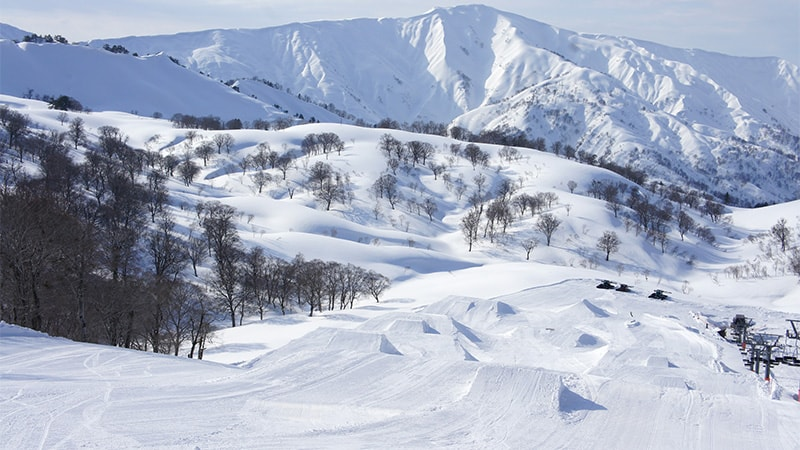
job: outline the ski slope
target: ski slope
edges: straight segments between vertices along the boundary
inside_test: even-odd
[[[725,320],[730,308],[701,306],[682,298],[663,302],[646,298],[641,292],[623,293],[595,289],[593,279],[573,278],[495,298],[448,297],[430,304],[396,299],[314,319],[318,328],[239,366],[182,359],[55,339],[4,324],[0,331],[3,448],[69,448],[101,446],[119,448],[642,448],[798,448],[800,407],[795,399],[800,368],[777,366],[771,384],[743,367],[738,350],[697,319],[697,310],[711,320]],[[270,334],[296,333],[294,325],[267,322],[242,327],[257,346],[260,335],[267,346]],[[735,310],[778,324],[780,314],[748,308]],[[207,360],[225,359],[228,333],[221,334],[218,351],[209,350]],[[569,274],[554,271],[553,278]],[[294,317],[300,324],[312,320]]]
[[[798,277],[770,265],[768,276],[737,279],[724,275],[726,267],[759,260],[764,242],[756,240],[782,216],[797,228],[798,201],[752,210],[730,208],[724,223],[715,224],[691,211],[698,223],[711,228],[718,241],[714,247],[689,234],[684,241],[672,229],[666,252],[623,224],[602,202],[585,194],[593,179],[623,180],[609,171],[523,148],[521,160],[504,164],[497,155],[500,147],[482,146],[493,158],[490,166],[476,169],[462,159],[448,163],[449,173],[468,181],[481,174],[492,188],[505,179],[518,180],[521,192],[554,191],[560,199],[548,210],[563,221],[549,248],[542,242],[527,261],[518,241],[536,235],[533,218],[521,218],[496,242],[481,238],[470,253],[457,224],[470,207],[423,167],[398,174],[405,198],[435,198],[438,209],[432,220],[403,206],[393,210],[384,203],[376,217],[371,185],[385,167],[376,142],[388,131],[334,124],[310,124],[279,131],[232,130],[236,143],[230,154],[219,154],[189,187],[174,178],[169,183],[171,206],[180,229],[191,228],[197,202],[216,198],[240,210],[237,226],[245,246],[260,245],[271,255],[351,262],[386,274],[394,283],[378,302],[362,297],[351,310],[328,311],[310,318],[307,311],[247,318],[244,326],[216,331],[202,361],[67,341],[0,323],[0,448],[157,448],[162,449],[283,448],[688,448],[800,448],[800,404],[797,400],[800,368],[778,365],[769,382],[745,368],[737,346],[722,339],[716,331],[739,313],[756,320],[753,331],[784,334],[788,318],[800,318]],[[306,134],[335,131],[346,144],[341,154],[301,156],[285,183],[298,188],[290,198],[283,180],[260,195],[236,163],[266,141],[275,149],[297,149]],[[129,138],[128,145],[179,155],[186,153],[185,133],[168,122],[121,113],[80,114],[93,140],[100,126],[118,126]],[[316,161],[326,161],[350,178],[353,200],[326,211],[303,186],[306,169]],[[0,95],[0,102],[29,115],[36,127],[65,130],[56,112],[33,100]],[[419,138],[435,144],[437,161],[446,162],[451,139],[390,130],[401,142]],[[616,230],[623,244],[607,263],[594,245],[605,230]],[[595,289],[600,278],[633,285],[631,293]],[[656,288],[672,292],[666,302],[646,298]],[[573,194],[566,188],[568,179],[579,185]],[[204,130],[195,145],[216,133]]]

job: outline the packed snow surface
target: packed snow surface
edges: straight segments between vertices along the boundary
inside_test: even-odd
[[[752,315],[768,323],[780,325],[781,314],[751,307],[704,306],[683,295],[670,302],[648,299],[639,291],[624,293],[595,289],[595,279],[573,278],[570,270],[547,270],[554,281],[495,298],[452,296],[431,303],[399,298],[311,319],[297,315],[274,317],[220,333],[204,362],[55,339],[7,324],[0,325],[0,346],[3,448],[69,448],[101,446],[119,448],[671,448],[799,448],[800,405],[795,399],[800,368],[776,366],[771,383],[744,368],[738,349],[704,323],[727,320],[734,312]],[[261,356],[234,364],[220,364],[250,353]],[[503,278],[503,272],[487,268],[481,276]],[[541,266],[530,266],[531,273],[543,270]]]
[[[307,316],[307,311],[247,318],[243,326],[216,331],[202,361],[68,341],[0,323],[0,447],[5,448],[437,448],[479,449],[494,448],[800,448],[799,367],[775,366],[770,382],[745,367],[738,348],[716,332],[738,313],[755,319],[754,331],[784,334],[788,318],[800,318],[800,286],[781,266],[758,263],[768,273],[737,279],[726,275],[726,267],[760,260],[767,230],[782,216],[794,227],[798,226],[798,201],[754,210],[728,209],[725,223],[716,224],[690,210],[700,224],[711,227],[718,240],[714,247],[689,234],[683,241],[673,229],[664,250],[633,230],[628,231],[603,202],[585,194],[592,179],[625,181],[611,172],[526,148],[517,162],[502,162],[496,146],[483,146],[492,158],[491,166],[475,168],[457,157],[447,165],[451,177],[469,180],[480,174],[492,189],[504,179],[516,180],[522,192],[556,191],[560,199],[548,210],[564,222],[549,247],[541,243],[527,261],[518,241],[536,235],[533,218],[521,218],[494,242],[482,238],[469,253],[458,224],[470,206],[423,167],[397,172],[406,199],[434,198],[438,208],[433,218],[383,204],[377,212],[369,188],[385,166],[376,142],[388,131],[401,140],[423,139],[437,147],[436,160],[445,163],[453,139],[335,124],[313,124],[278,131],[232,130],[236,143],[231,152],[218,155],[189,187],[174,179],[169,184],[175,221],[186,230],[191,226],[196,202],[217,198],[242,212],[236,225],[245,245],[261,245],[270,255],[349,262],[385,273],[394,282],[379,302],[363,297],[350,309]],[[276,149],[296,150],[305,134],[335,131],[346,144],[341,154],[300,156],[288,179],[259,193],[236,163],[265,141]],[[185,132],[165,121],[112,112],[80,113],[93,139],[99,126],[119,126],[131,145],[179,155],[186,152]],[[308,165],[324,160],[349,177],[354,198],[327,211],[302,186]],[[67,125],[41,102],[0,95],[3,104],[30,115],[35,126],[64,130]],[[604,230],[617,230],[621,249],[607,263],[594,245]],[[596,289],[599,278],[633,285],[632,293]],[[646,297],[656,288],[671,291],[665,302]],[[575,193],[565,188],[568,180],[577,181]],[[293,197],[286,194],[286,185],[298,187]],[[203,131],[198,143],[217,132]]]

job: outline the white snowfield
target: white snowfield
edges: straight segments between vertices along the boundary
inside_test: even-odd
[[[703,307],[679,295],[668,301],[649,300],[639,288],[629,293],[595,289],[595,279],[569,279],[496,298],[448,297],[430,304],[398,298],[320,317],[275,317],[222,334],[206,359],[225,359],[248,343],[269,346],[294,333],[297,338],[244,364],[230,365],[165,356],[56,339],[7,324],[0,325],[0,432],[3,448],[437,448],[481,449],[492,448],[696,448],[800,448],[800,404],[796,399],[800,368],[781,365],[774,368],[771,383],[744,368],[737,346],[722,339],[711,324],[728,321],[732,313],[744,313],[762,323],[781,324],[783,314],[756,308]]]
[[[738,313],[756,321],[752,331],[784,334],[789,319],[800,319],[800,285],[796,276],[763,255],[769,229],[783,216],[797,230],[800,201],[751,210],[731,208],[720,225],[689,209],[698,224],[710,227],[718,242],[712,247],[690,233],[683,239],[672,229],[664,251],[585,193],[593,180],[625,181],[609,171],[523,148],[520,161],[502,162],[498,146],[482,146],[493,158],[490,167],[474,168],[461,157],[449,161],[449,138],[334,124],[312,124],[279,131],[231,130],[237,142],[230,154],[219,154],[189,187],[174,178],[168,183],[176,222],[186,231],[193,225],[196,202],[218,199],[242,212],[237,227],[245,246],[260,245],[269,255],[348,262],[383,273],[393,281],[379,302],[361,297],[351,309],[307,316],[308,311],[246,319],[245,325],[217,331],[202,361],[68,341],[0,323],[0,449],[142,448],[154,449],[377,449],[521,449],[800,449],[800,368],[778,364],[769,383],[745,367],[737,347],[716,333]],[[564,222],[546,247],[532,217],[520,218],[494,243],[483,237],[469,253],[458,224],[470,206],[425,168],[397,172],[407,199],[433,198],[439,207],[433,218],[378,202],[369,190],[386,165],[376,143],[386,131],[404,142],[419,138],[436,146],[435,162],[446,163],[453,180],[485,176],[488,187],[513,179],[524,193],[555,192],[561,199],[548,210]],[[334,131],[346,142],[342,154],[299,156],[285,183],[274,183],[261,195],[236,163],[266,141],[275,149],[298,151],[304,135]],[[83,119],[93,142],[101,125],[121,128],[132,146],[181,156],[187,151],[185,132],[165,121],[112,112],[68,113]],[[307,168],[322,160],[351,178],[354,200],[325,211],[304,186]],[[0,95],[0,102],[31,116],[36,127],[66,131],[67,125],[42,102]],[[615,230],[623,243],[607,262],[595,245],[605,230]],[[726,275],[727,267],[753,262],[760,272],[739,279]],[[596,289],[600,277],[634,285],[631,293]],[[541,241],[528,260],[518,241],[534,237]],[[655,288],[671,291],[666,302],[647,298]],[[286,194],[286,185],[299,188],[293,197]],[[573,194],[566,186],[571,179],[579,186]],[[218,132],[203,131],[206,141]]]

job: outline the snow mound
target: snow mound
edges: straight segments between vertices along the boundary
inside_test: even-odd
[[[538,420],[575,420],[585,416],[584,412],[602,410],[606,408],[586,398],[577,392],[580,382],[564,374],[541,369],[488,365],[478,370],[466,398],[481,405],[482,415],[489,416],[502,411],[506,418],[513,417],[524,420],[534,417]]]
[[[480,405],[486,410],[507,407],[507,416],[518,415],[524,417],[553,415],[558,409],[558,397],[562,388],[561,375],[555,372],[533,368],[492,365],[481,366],[476,374],[466,398]]]
[[[609,313],[604,309],[597,306],[585,298],[582,303],[585,307],[597,317],[605,318],[603,317],[609,317]]]
[[[47,334],[32,330],[33,329],[26,328],[0,321],[0,338],[4,340],[21,337],[28,338],[49,337]]]
[[[422,319],[399,319],[392,322],[387,331],[401,333],[413,334],[417,333],[428,334],[439,334],[439,332],[428,324],[428,322]]]
[[[558,399],[558,409],[563,413],[575,413],[581,411],[602,410],[606,410],[606,408],[580,395],[569,388],[562,383],[559,390]]]
[[[517,314],[516,310],[509,304],[501,301],[493,300],[476,299],[461,297],[450,297],[438,302],[430,305],[422,311],[431,314],[442,314],[453,318],[458,321],[470,324],[479,324],[483,326],[501,321]]]
[[[402,355],[386,337],[385,335],[381,334],[351,330],[337,330],[333,335],[325,347],[326,350],[333,351],[347,351],[369,353],[377,352],[396,355]]]
[[[582,333],[578,338],[575,345],[577,347],[595,347],[602,346],[608,344],[604,340],[596,336],[586,333]]]
[[[668,368],[672,366],[671,365],[667,357],[663,356],[649,356],[646,361],[645,364],[646,367],[664,368]]]
[[[477,349],[477,344],[482,341],[470,328],[446,316],[418,313],[390,313],[372,319],[362,324],[357,330],[368,332],[383,334],[394,343],[396,349],[405,356],[423,358],[437,358],[450,361],[476,361],[480,360],[468,348]]]

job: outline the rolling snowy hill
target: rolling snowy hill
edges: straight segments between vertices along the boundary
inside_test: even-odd
[[[556,141],[620,165],[633,164],[668,182],[681,180],[721,197],[726,195],[745,206],[800,198],[798,160],[800,149],[800,74],[796,65],[776,58],[741,58],[697,50],[677,49],[629,38],[575,33],[487,7],[474,5],[450,8],[438,8],[418,17],[399,19],[368,19],[288,25],[256,30],[218,30],[182,34],[92,41],[89,45],[120,44],[140,53],[168,52],[188,67],[221,80],[266,79],[296,93],[373,123],[387,117],[400,121],[431,120],[465,127],[476,134],[484,130],[520,130],[530,138],[543,137],[550,146]]]
[[[800,229],[797,201],[754,210],[732,208],[718,224],[687,208],[700,226],[709,227],[717,242],[712,246],[690,233],[683,241],[671,226],[663,249],[587,193],[593,179],[628,183],[613,172],[525,148],[517,160],[501,159],[499,146],[484,146],[492,163],[477,168],[449,151],[450,138],[335,124],[308,124],[279,131],[233,130],[235,148],[214,158],[189,187],[175,178],[169,180],[171,210],[182,230],[192,229],[197,202],[215,198],[238,209],[237,228],[246,246],[260,245],[271,255],[348,262],[380,271],[394,281],[379,303],[363,297],[350,309],[309,316],[303,311],[247,318],[245,325],[216,331],[202,362],[59,339],[0,323],[0,391],[3,397],[2,448],[107,446],[131,448],[387,448],[496,448],[500,447],[627,448],[697,448],[762,445],[790,449],[799,446],[797,397],[800,369],[783,364],[774,368],[769,382],[745,367],[737,346],[716,333],[738,313],[756,320],[753,331],[781,335],[800,312],[798,279],[787,272],[766,232],[781,216]],[[521,241],[539,235],[534,218],[519,217],[505,234],[479,239],[470,253],[458,225],[470,207],[467,198],[456,194],[457,179],[470,181],[480,174],[491,192],[505,180],[516,180],[519,193],[555,192],[559,199],[546,210],[563,221],[550,246],[538,245],[528,261]],[[299,156],[286,181],[274,181],[261,194],[237,163],[263,143],[296,151],[305,135],[336,132],[346,144],[341,153]],[[436,146],[433,160],[446,164],[450,182],[421,166],[397,172],[404,199],[395,210],[372,193],[372,182],[387,169],[377,143],[387,131],[404,142],[419,138]],[[83,119],[92,140],[103,125],[123,129],[131,146],[152,148],[163,155],[186,153],[186,131],[167,122],[120,112],[67,113]],[[325,161],[349,179],[353,197],[328,211],[313,197],[304,179],[315,162]],[[0,102],[31,117],[35,128],[66,131],[67,125],[42,102],[0,95]],[[615,230],[621,238],[620,250],[608,262],[594,245],[604,230]],[[634,285],[631,293],[595,289],[599,278]],[[428,197],[438,206],[431,219],[414,207]],[[670,291],[668,301],[648,299],[647,294],[656,288]],[[194,146],[220,132],[202,132]],[[209,276],[208,267],[200,268],[200,280]],[[80,159],[83,147],[71,153]]]
[[[103,54],[66,46],[4,43],[0,92],[20,97],[31,90],[38,95],[71,95],[93,110],[135,111],[141,114],[207,114],[250,121],[256,118],[300,117],[328,122],[363,120],[370,124],[387,117],[401,122],[432,121],[463,127],[476,134],[485,131],[521,132],[530,139],[543,138],[548,148],[559,142],[603,162],[635,166],[668,183],[682,182],[745,207],[800,198],[800,77],[797,66],[776,58],[742,58],[695,50],[677,49],[629,38],[575,33],[480,5],[435,9],[421,16],[401,19],[365,19],[297,24],[254,30],[234,29],[91,41],[88,46],[121,45],[142,57]],[[167,55],[198,74],[235,86],[244,96],[170,65]],[[177,90],[167,89],[166,77],[177,79]],[[125,89],[136,94],[129,96],[112,95]]]
[[[773,58],[738,58],[614,37],[577,34],[482,6],[437,9],[416,18],[319,22],[256,30],[228,30],[96,41],[83,45],[16,43],[22,30],[0,26],[0,106],[30,118],[33,150],[9,146],[5,124],[0,130],[0,172],[5,196],[22,174],[43,175],[36,144],[66,142],[72,120],[81,119],[87,139],[61,149],[78,163],[86,160],[105,126],[118,129],[133,153],[194,161],[200,173],[186,183],[178,175],[165,177],[170,216],[182,238],[199,231],[197,204],[214,199],[237,209],[234,224],[245,248],[262,247],[269,256],[348,263],[384,274],[393,283],[378,302],[364,296],[352,308],[309,314],[307,307],[294,304],[286,315],[270,310],[262,320],[249,308],[240,327],[221,317],[201,361],[167,355],[69,341],[0,322],[0,448],[552,448],[800,448],[800,367],[778,364],[768,380],[745,367],[738,346],[719,335],[737,313],[754,319],[753,332],[784,336],[790,319],[800,319],[800,283],[769,230],[783,217],[791,228],[793,246],[800,240],[800,197],[798,68]],[[334,112],[365,119],[436,120],[478,131],[509,127],[649,172],[650,179],[710,194],[739,196],[742,203],[777,202],[755,210],[727,205],[716,219],[659,184],[640,186],[614,172],[548,152],[479,143],[488,164],[472,164],[464,151],[467,143],[448,137],[353,125]],[[513,196],[553,194],[536,212],[515,208],[507,229],[489,228],[485,213],[470,249],[461,226],[469,211],[500,198],[503,186],[513,186]],[[266,119],[291,118],[296,125],[282,130],[187,130],[151,116],[156,112]],[[599,181],[672,212],[658,233],[650,233],[627,202],[606,202],[593,191]],[[432,145],[428,163],[405,161],[393,168],[379,147],[387,132],[402,143],[417,141]],[[348,190],[328,208],[316,194],[309,177],[317,162],[329,165]],[[310,134],[334,133],[342,139],[341,151],[311,154],[301,150]],[[292,158],[287,172],[243,163],[266,147]],[[92,112],[51,110],[36,95],[73,95]],[[212,154],[206,165],[194,151],[223,133],[233,137],[231,149]],[[376,180],[389,173],[397,178],[396,205],[375,191]],[[210,260],[194,272],[186,267],[180,276],[205,287],[213,275]],[[546,212],[561,221],[548,246],[536,222]],[[619,248],[607,260],[597,241],[609,230],[619,235]],[[596,289],[602,279],[632,285],[632,292]],[[696,224],[685,236],[675,218],[682,211]],[[798,340],[781,339],[783,353],[799,355]],[[100,48],[119,44],[142,56],[114,54]],[[647,298],[656,288],[669,292],[665,301]],[[256,186],[256,172],[271,176],[265,186]],[[91,187],[75,182],[86,196]]]

